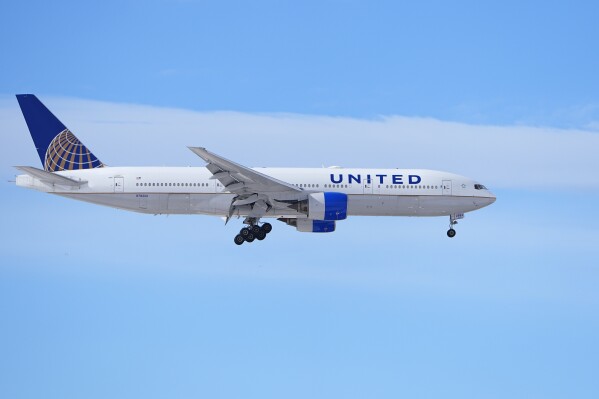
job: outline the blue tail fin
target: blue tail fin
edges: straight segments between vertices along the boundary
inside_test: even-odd
[[[77,138],[74,134],[67,129],[42,103],[34,94],[21,94],[16,96],[43,166],[45,170],[50,172],[79,169],[90,169],[104,166]]]

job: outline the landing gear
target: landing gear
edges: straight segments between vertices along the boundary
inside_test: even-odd
[[[459,217],[463,218],[463,215],[450,215],[450,219],[449,230],[447,231],[447,235],[450,239],[451,238],[455,237],[456,233],[456,230],[452,227],[457,224],[458,224],[457,219]]]
[[[245,227],[240,230],[239,234],[235,236],[234,241],[236,245],[241,245],[245,242],[251,243],[255,240],[261,241],[265,239],[268,233],[272,232],[272,225],[269,223],[265,223],[260,226],[257,224],[258,220],[254,219],[250,219],[243,222],[249,224],[249,227]]]
[[[267,234],[271,232],[272,230],[272,225],[269,223],[264,223],[261,227],[262,230]]]

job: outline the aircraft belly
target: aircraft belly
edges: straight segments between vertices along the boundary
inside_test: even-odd
[[[209,214],[211,215],[224,216],[228,214],[230,205],[234,195],[230,194],[216,194],[218,195],[210,194],[190,194],[190,209],[191,213]]]
[[[185,214],[190,212],[190,194],[167,194],[167,208],[166,213],[176,214],[177,213]]]
[[[416,216],[444,216],[452,214],[469,212],[481,208],[476,203],[472,197],[464,196],[419,196],[419,211]]]
[[[82,194],[58,193],[57,195],[73,199],[100,205],[103,205],[120,209],[142,212],[153,213],[153,209],[160,208],[161,198],[161,194],[146,194],[142,195],[121,193],[88,193]]]
[[[373,195],[348,195],[348,215],[375,216],[387,216],[396,215],[398,210],[399,204],[397,196]]]
[[[229,208],[234,195],[230,194],[186,194],[182,193],[170,194],[151,193],[147,194],[125,193],[63,193],[57,195],[96,204],[108,206],[120,209],[153,214],[203,214],[219,216],[228,216]],[[374,195],[348,195],[348,215],[363,216],[441,216],[472,211],[488,205],[472,197],[460,196],[408,196]],[[278,208],[270,210],[264,217],[303,217],[292,210]],[[234,212],[234,216],[247,216],[246,209]]]
[[[132,211],[155,214],[203,214],[223,216],[227,214],[231,199],[229,195],[199,194],[185,194],[151,193],[147,194],[129,193],[91,193],[79,194],[61,193],[57,195],[81,201]]]
[[[445,196],[412,196],[404,195],[400,196],[382,195],[350,195],[348,202],[348,215],[371,216],[443,216],[458,213],[468,212],[480,208],[471,197]]]

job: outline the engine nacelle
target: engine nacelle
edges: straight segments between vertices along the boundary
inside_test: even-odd
[[[303,232],[316,233],[326,233],[335,231],[336,225],[336,221],[331,221],[317,220],[301,218],[302,219],[294,218],[278,218],[278,220],[283,222],[290,226],[296,227],[297,231]]]
[[[311,193],[308,198],[308,218],[313,220],[314,222],[323,221],[329,221],[342,220],[347,218],[347,207],[348,201],[347,194],[334,192],[322,192],[318,193]]]
[[[310,219],[296,219],[296,226],[297,230],[301,232],[324,233],[331,232],[335,231],[336,224],[335,221],[314,220]]]

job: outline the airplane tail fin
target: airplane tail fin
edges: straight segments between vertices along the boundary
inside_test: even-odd
[[[66,170],[98,168],[105,166],[87,147],[82,144],[72,132],[53,115],[35,95],[29,94],[20,94],[16,96],[45,171],[52,172]]]

